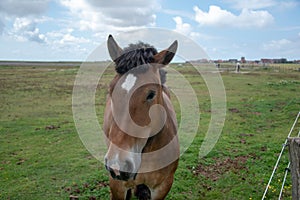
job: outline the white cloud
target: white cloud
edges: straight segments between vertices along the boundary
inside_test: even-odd
[[[203,11],[196,6],[193,8],[195,12],[195,20],[202,25],[215,25],[219,26],[226,25],[233,21],[234,21],[235,16],[231,13],[225,10],[222,10],[220,7],[216,6],[210,6],[208,12]]]
[[[274,40],[270,41],[267,43],[263,44],[263,49],[266,50],[279,50],[288,48],[288,47],[292,42],[289,40],[285,39],[281,39],[279,40]]]
[[[284,57],[290,59],[298,59],[299,57],[300,40],[298,39],[287,39],[283,38],[283,39],[276,40],[272,40],[268,42],[262,44],[262,50],[264,51],[264,55],[266,55],[270,57]]]
[[[190,34],[192,29],[190,24],[186,23],[183,23],[182,18],[178,16],[176,17],[174,17],[173,20],[175,21],[176,25],[175,31],[179,32],[180,33],[185,35],[189,35]]]
[[[193,29],[192,25],[188,23],[184,23],[182,18],[178,16],[177,16],[173,18],[173,19],[175,23],[175,27],[174,31],[175,31],[184,35],[191,38],[192,39],[196,41],[199,40],[212,40],[219,39],[218,37],[210,35],[205,34],[200,31],[195,32]]]
[[[198,32],[200,31],[196,32],[194,32],[194,31],[190,33],[190,37],[194,40],[196,41],[199,40],[201,41],[202,39],[202,41],[205,40],[205,41],[209,40],[213,40],[218,39],[218,37],[202,33]]]
[[[236,15],[226,10],[224,10],[217,6],[213,5],[209,7],[209,11],[207,12],[204,11],[200,9],[196,6],[194,7],[195,15],[195,20],[201,25],[213,26],[222,27],[238,27],[242,28],[259,27],[264,27],[269,25],[273,23],[274,20],[272,15],[267,11],[256,11],[247,9],[243,9],[239,15]]]
[[[194,17],[192,13],[188,11],[179,10],[169,9],[164,8],[159,11],[161,12],[169,15],[178,16],[184,17],[188,18],[193,19],[193,17]]]
[[[89,53],[91,46],[94,46],[91,43],[90,39],[88,39],[82,36],[77,36],[76,32],[74,29],[70,28],[65,28],[67,29],[55,30],[47,33],[46,35],[48,39],[47,43],[53,53],[70,55],[74,58],[79,58],[81,59]]]
[[[254,9],[252,10],[268,8],[272,7],[276,7],[282,9],[288,9],[296,6],[300,3],[294,0],[253,0],[242,1],[240,0],[227,0],[227,2],[231,4],[233,8],[241,10],[242,9]]]
[[[299,1],[280,1],[277,6],[281,9],[284,9],[282,10],[293,8],[299,5]]]
[[[60,3],[68,9],[69,9],[70,13],[77,21],[73,21],[73,26],[82,30],[91,30],[96,32],[98,31],[102,32],[118,30],[128,30],[139,27],[151,26],[155,25],[156,16],[154,13],[159,7],[156,0],[151,0],[147,1],[147,3],[136,0],[132,1],[126,0],[122,1],[112,0],[107,1],[85,0],[60,0]]]
[[[62,39],[59,40],[60,45],[61,44],[74,43],[80,44],[78,43],[88,43],[90,40],[83,37],[77,37],[71,34],[72,33],[68,33],[62,36]]]
[[[33,0],[35,1],[29,0],[21,0],[23,1],[17,0],[1,0],[0,3],[0,12],[12,16],[22,17],[32,15],[39,15],[43,13],[47,10],[48,6],[49,0]]]
[[[37,20],[23,17],[21,18],[17,17],[14,22],[13,27],[13,29],[10,34],[18,40],[21,41],[34,41],[39,43],[43,43],[47,41],[47,39],[45,35],[40,33],[40,30],[36,27],[37,23],[38,22],[42,20]]]
[[[199,31],[195,32],[193,31],[193,27],[188,23],[184,23],[181,17],[177,16],[173,18],[173,19],[175,23],[175,27],[174,31],[175,31],[191,38],[195,40],[199,40],[197,39],[203,40],[207,40],[216,39],[216,37],[209,35],[203,34],[205,33],[200,33]]]
[[[5,25],[2,19],[1,18],[0,16],[0,35],[3,33]]]
[[[1,0],[0,3],[0,35],[2,34],[5,28],[5,22],[7,18],[23,17],[40,15],[42,13],[46,11],[48,7],[49,0],[35,0],[34,2],[31,0],[21,0],[23,1],[15,0]]]
[[[275,4],[276,6],[276,1],[274,0],[249,0],[245,1],[237,0],[228,0],[226,1],[232,4],[234,8],[239,9],[261,9],[274,6]]]
[[[269,25],[273,23],[274,21],[274,19],[272,15],[267,11],[257,11],[245,9],[243,9],[241,14],[240,15],[236,17],[236,20],[237,26],[242,27],[264,27]]]
[[[48,42],[54,44],[55,47],[66,45],[78,45],[84,43],[89,43],[90,41],[90,39],[85,38],[81,36],[75,36],[74,33],[74,29],[71,28],[65,29],[49,32],[47,33],[47,37],[52,39]]]

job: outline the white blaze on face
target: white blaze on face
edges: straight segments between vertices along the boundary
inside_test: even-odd
[[[127,91],[128,94],[129,92],[135,84],[137,77],[136,77],[132,74],[128,74],[125,80],[122,84],[121,87]]]

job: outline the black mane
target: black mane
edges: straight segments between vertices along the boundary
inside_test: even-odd
[[[123,53],[122,55],[115,60],[116,66],[116,70],[119,74],[123,74],[136,67],[141,65],[146,64],[153,62],[153,57],[156,53],[157,55],[157,50],[152,46],[148,44],[144,43],[140,41],[141,42],[139,42],[135,44],[129,44],[129,46],[124,48]]]
[[[116,72],[122,75],[123,74],[134,68],[138,67],[145,64],[152,63],[154,60],[153,56],[157,54],[157,49],[153,46],[149,44],[139,41],[138,43],[134,44],[129,44],[127,48],[126,46],[123,50],[123,54],[116,59],[114,61],[116,65],[115,68]],[[166,80],[166,73],[164,70],[160,69],[160,73],[162,85]]]

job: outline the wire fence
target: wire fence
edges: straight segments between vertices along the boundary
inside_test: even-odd
[[[289,137],[290,139],[292,132],[293,132],[298,121],[300,116],[300,111],[299,111],[297,116],[284,143],[281,150],[277,160],[275,164],[271,175],[265,190],[263,196],[262,195],[262,200],[264,200],[265,199],[267,194],[270,187],[270,185],[275,174],[277,170],[282,156],[286,148],[288,140]],[[288,174],[290,170],[290,161],[285,169],[285,171],[282,184],[280,190],[279,197],[278,195],[278,200],[279,200],[282,198],[284,187],[286,180]],[[297,136],[298,137],[300,137],[300,131],[299,129]]]
[[[242,64],[241,63],[239,72],[252,71],[269,71],[280,72],[289,71],[300,72],[300,64],[253,64],[245,63],[247,64]],[[234,63],[223,63],[219,64],[216,64],[216,67],[219,68],[220,71],[229,72],[236,72],[237,70],[237,65]]]

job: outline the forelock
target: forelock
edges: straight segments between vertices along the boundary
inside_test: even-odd
[[[120,74],[124,74],[130,70],[137,67],[145,64],[152,63],[154,60],[153,56],[158,53],[157,52],[156,48],[148,44],[141,42],[139,42],[135,44],[130,44],[129,46],[124,48],[123,54],[115,60],[115,64],[116,64],[115,68],[118,73]]]

